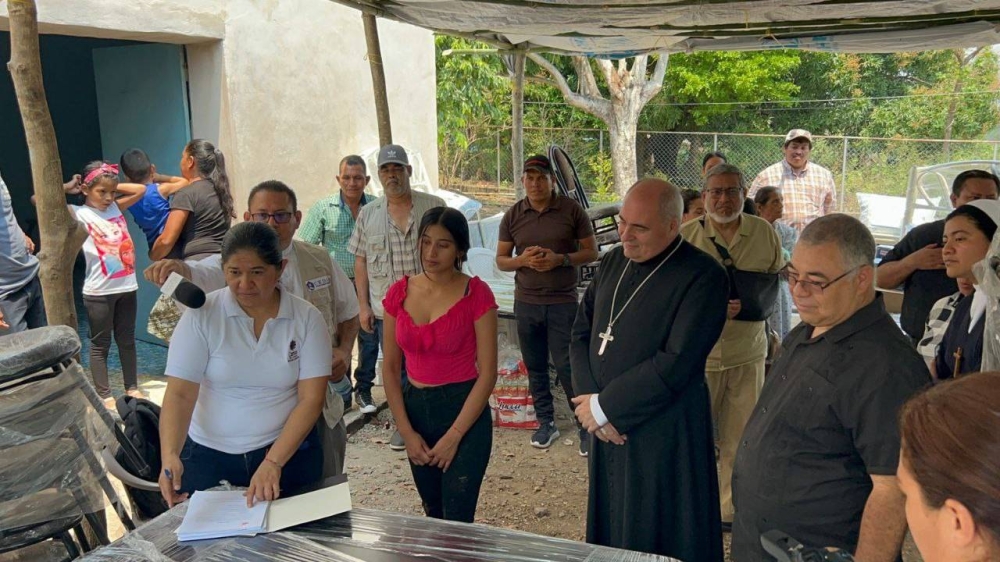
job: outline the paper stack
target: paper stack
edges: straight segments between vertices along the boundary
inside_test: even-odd
[[[270,502],[259,502],[248,509],[246,497],[240,489],[230,491],[197,491],[190,499],[186,514],[180,526],[176,531],[179,541],[187,541],[236,536],[253,536],[266,530],[266,519]]]
[[[176,533],[180,542],[235,536],[253,536],[259,533],[275,532],[293,526],[350,511],[352,507],[348,484],[344,476],[338,476],[325,483],[326,487],[269,502],[258,502],[251,508],[247,507],[243,490],[220,491],[197,491],[191,498],[184,518]],[[330,486],[331,481],[340,482]]]

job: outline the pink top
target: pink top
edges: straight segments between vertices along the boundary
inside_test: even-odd
[[[407,376],[418,383],[425,385],[438,385],[464,382],[477,378],[478,372],[476,364],[477,356],[476,336],[474,322],[489,310],[498,308],[493,294],[488,285],[477,277],[471,277],[466,294],[441,317],[428,324],[415,325],[409,314],[402,306],[407,295],[408,275],[390,287],[383,301],[384,310],[396,319],[396,341],[405,356]]]

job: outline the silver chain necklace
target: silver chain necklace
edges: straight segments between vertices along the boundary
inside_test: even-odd
[[[632,262],[630,261],[623,270],[616,285],[613,295],[610,312],[614,315],[609,319],[608,327],[605,332],[599,333],[599,337],[602,341],[598,351],[598,355],[603,355],[606,349],[608,343],[614,340],[612,333],[613,327],[624,311],[632,301],[636,295],[649,280],[672,256],[682,244],[678,243],[672,251],[655,267],[651,273],[647,275],[627,300],[617,314],[614,314],[614,310],[618,292],[622,281],[628,269]]]

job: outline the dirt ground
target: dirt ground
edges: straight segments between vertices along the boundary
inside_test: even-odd
[[[530,446],[531,430],[495,429],[492,456],[482,488],[475,522],[574,540],[584,540],[588,481],[586,459],[578,455],[579,442],[576,426],[570,417],[564,394],[556,394],[557,426],[561,435],[549,449],[541,450]],[[350,437],[348,443],[346,469],[350,483],[353,501],[361,507],[417,514],[422,513],[419,497],[413,483],[405,453],[389,450],[388,443],[394,430],[389,411],[381,411],[377,419]],[[377,402],[382,400],[381,389],[377,387],[373,393]]]

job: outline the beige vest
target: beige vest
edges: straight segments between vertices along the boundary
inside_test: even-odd
[[[395,271],[392,265],[392,248],[388,238],[387,199],[383,196],[362,207],[361,213],[365,215],[363,244],[366,258],[369,287],[370,304],[376,318],[382,319],[384,315],[382,301],[391,285],[403,278],[404,275],[415,275],[421,272],[419,261],[416,271]],[[440,197],[413,190],[412,195],[413,214],[416,222],[410,228],[417,229],[425,212],[433,208],[446,205]]]
[[[336,301],[334,277],[331,267],[331,258],[324,248],[297,240],[293,240],[300,277],[303,287],[303,297],[320,311],[326,323],[333,347],[339,345],[338,330],[339,320],[336,315],[335,305]],[[344,406],[342,398],[328,383],[323,415],[329,427],[335,427],[344,416]]]

